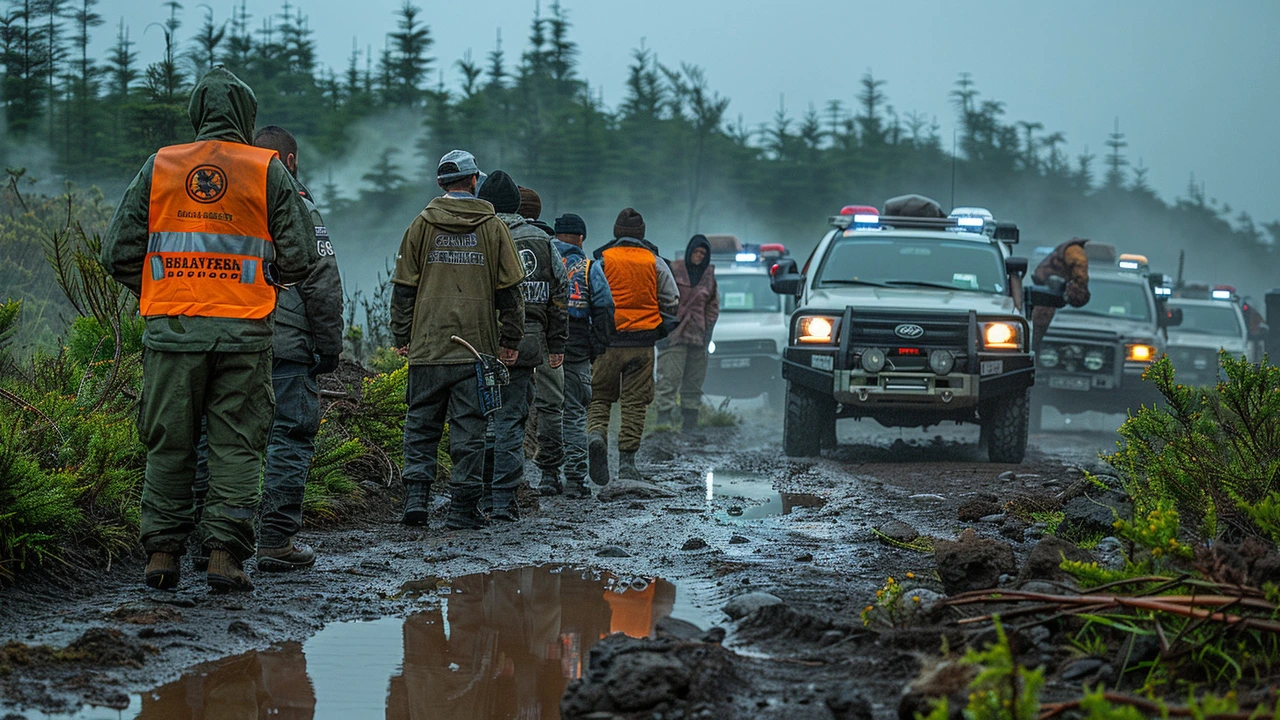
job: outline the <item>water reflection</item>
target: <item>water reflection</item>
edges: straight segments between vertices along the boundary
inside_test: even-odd
[[[306,671],[306,659],[299,643],[287,643],[272,650],[241,655],[208,665],[182,678],[143,695],[138,720],[246,720],[276,718],[284,720],[309,720],[314,717],[316,705],[315,695]]]
[[[527,568],[459,578],[442,591],[447,593],[439,607],[410,617],[404,624],[404,661],[401,673],[391,678],[386,717],[390,720],[416,720],[427,718],[556,718],[565,684],[582,673],[587,652],[596,641],[613,632],[649,637],[657,621],[670,614],[675,600],[675,587],[665,581],[646,579],[623,583],[608,574],[597,579],[572,571],[561,572],[542,568]]]
[[[824,499],[813,494],[779,492],[774,490],[772,481],[764,474],[749,472],[722,472],[710,471],[705,474],[706,499],[709,503],[718,500],[729,502],[725,515],[734,520],[751,520],[790,514],[796,508],[821,508],[827,503]]]

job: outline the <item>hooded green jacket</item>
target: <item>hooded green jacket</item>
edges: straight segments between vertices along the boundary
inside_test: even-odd
[[[297,192],[290,173],[278,159],[273,159],[268,167],[266,196],[268,228],[274,244],[275,258],[272,267],[276,283],[291,284],[304,280],[319,261],[314,228],[306,205]],[[183,316],[147,317],[143,345],[154,350],[177,352],[260,352],[272,347],[273,316],[258,320]],[[125,191],[103,239],[100,261],[112,276],[136,295],[141,294],[142,274],[149,239],[148,220],[155,155],[151,156]],[[211,140],[249,144],[254,131],[258,103],[251,88],[220,66],[207,73],[194,90],[187,110],[198,141]]]

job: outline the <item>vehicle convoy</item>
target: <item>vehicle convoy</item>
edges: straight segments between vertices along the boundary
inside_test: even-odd
[[[1011,245],[1019,239],[1016,225],[996,222],[983,208],[959,208],[948,217],[880,216],[874,207],[852,206],[830,220],[832,225],[801,270],[792,259],[781,258],[772,269],[773,291],[798,298],[781,367],[788,386],[782,445],[788,456],[813,456],[835,442],[835,424],[841,418],[872,419],[888,427],[927,427],[944,422],[978,423],[991,462],[1021,463],[1027,447],[1029,396],[1035,373],[1030,346],[1030,301],[1061,305],[1062,289],[1021,288],[1028,260],[1011,256]]]
[[[1052,407],[1065,416],[1087,412],[1124,413],[1159,400],[1159,392],[1142,378],[1144,371],[1167,350],[1167,328],[1178,325],[1180,314],[1168,308],[1164,275],[1149,274],[1144,257],[1123,255],[1117,263],[1112,246],[1092,242],[1087,248],[1090,255],[1089,302],[1081,308],[1067,307],[1059,309],[1049,327],[1037,358],[1038,380],[1031,411],[1032,430],[1039,430],[1044,407]]]
[[[772,293],[768,271],[774,261],[787,253],[783,245],[769,244],[755,246],[740,244],[727,252],[712,252],[719,292],[720,314],[710,343],[707,376],[703,388],[705,393],[736,399],[747,399],[766,394],[770,404],[780,409],[785,399],[785,388],[781,373],[781,355],[788,342],[788,323],[795,299]]]

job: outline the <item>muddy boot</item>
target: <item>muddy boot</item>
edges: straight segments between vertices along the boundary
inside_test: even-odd
[[[582,479],[567,479],[564,489],[564,493],[565,497],[577,499],[589,498],[592,496],[592,492]]]
[[[453,511],[451,510],[447,517],[445,525],[448,530],[469,530],[482,529],[488,525],[486,518],[477,511]]]
[[[285,546],[277,548],[259,548],[257,555],[257,569],[266,572],[284,572],[297,569],[311,568],[314,564],[316,559],[315,551],[307,545],[296,542],[291,538]]]
[[[647,482],[648,478],[644,477],[638,469],[635,463],[635,452],[619,452],[619,464],[618,477],[620,481],[639,482]]]
[[[146,584],[154,589],[173,590],[178,586],[180,579],[180,556],[174,553],[164,552],[152,552],[144,574]]]
[[[520,519],[519,505],[515,496],[495,493],[493,500],[493,506],[489,513],[490,520],[494,520],[508,522],[514,522]]]
[[[406,483],[406,494],[404,511],[401,519],[402,524],[412,526],[424,526],[428,523],[429,513],[430,486],[425,483],[414,482],[416,483]]]
[[[681,431],[684,435],[697,438],[702,436],[698,429],[699,410],[695,409],[685,409],[681,411],[682,419],[682,424]]]
[[[598,432],[590,433],[588,450],[589,458],[589,475],[593,483],[600,486],[608,485],[610,477],[608,463],[608,441],[606,436]]]
[[[223,549],[214,549],[210,555],[207,578],[207,582],[211,592],[218,593],[251,591],[254,586],[247,575],[243,570],[241,563],[232,556],[230,552]]]
[[[539,494],[543,496],[553,496],[562,494],[564,489],[560,479],[560,475],[558,471],[548,471],[544,470],[540,484],[538,488]]]

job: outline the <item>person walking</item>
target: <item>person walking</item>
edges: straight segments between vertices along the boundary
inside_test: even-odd
[[[432,200],[404,232],[392,277],[391,329],[398,348],[408,356],[409,370],[404,441],[404,478],[406,494],[402,523],[423,526],[428,521],[430,488],[437,474],[437,449],[448,419],[452,470],[450,482],[451,503],[446,526],[451,529],[474,529],[486,524],[479,506],[482,494],[487,416],[482,405],[476,358],[469,348],[451,339],[456,335],[483,354],[498,357],[507,367],[516,363],[524,334],[524,306],[520,286],[526,275],[505,223],[498,219],[491,204],[474,195],[479,172],[475,158],[469,152],[454,150],[440,158],[436,179],[445,194]]]
[[[691,238],[686,248],[683,262],[677,261],[672,269],[679,292],[679,307],[676,327],[665,340],[665,346],[658,353],[655,406],[660,422],[669,416],[672,426],[679,424],[686,435],[696,432],[708,362],[708,348],[719,313],[719,302],[714,267],[710,262],[710,244],[704,235],[698,234]]]
[[[148,160],[126,190],[103,238],[100,260],[110,274],[139,297],[139,312],[145,319],[142,398],[138,433],[148,453],[141,502],[140,537],[149,558],[143,575],[147,586],[173,590],[180,583],[180,554],[193,531],[208,550],[207,583],[215,593],[253,588],[241,564],[255,553],[254,518],[259,502],[259,475],[275,408],[272,386],[271,352],[277,284],[305,281],[319,262],[313,224],[290,174],[274,151],[250,145],[258,107],[253,91],[228,70],[216,66],[194,88],[188,110],[196,141],[162,148]],[[195,516],[196,444],[204,418],[210,451],[208,495],[198,525]],[[315,288],[297,288],[307,302]]]
[[[254,138],[255,146],[275,151],[296,182],[298,192],[309,211],[319,263],[302,284],[282,289],[277,300],[273,346],[272,383],[276,399],[276,409],[267,447],[259,522],[257,569],[264,572],[283,571],[314,566],[315,550],[294,540],[302,525],[305,485],[315,451],[314,441],[320,426],[320,413],[318,376],[335,371],[342,351],[343,311],[343,290],[333,245],[323,219],[307,189],[297,180],[298,144],[291,132],[272,124],[257,131]]]
[[[621,405],[621,423],[618,435],[619,478],[634,481],[643,479],[635,465],[635,456],[641,444],[647,409],[654,396],[654,346],[669,330],[666,320],[673,322],[678,311],[679,294],[672,272],[654,244],[645,239],[646,226],[640,213],[629,207],[619,213],[614,226],[615,239],[595,251],[594,256],[602,265],[614,302],[614,326],[607,349],[592,365],[592,396],[588,411],[589,460],[590,477],[598,485],[606,485],[610,478],[608,463],[608,428],[613,402]]]
[[[585,482],[588,475],[587,411],[592,397],[592,362],[606,350],[614,311],[612,295],[601,263],[588,258],[583,250],[587,230],[584,220],[576,214],[568,213],[556,219],[554,244],[564,261],[568,280],[568,337],[565,350],[563,398],[564,495],[575,498],[591,497],[591,491]]]
[[[490,175],[481,189],[479,197],[490,202],[512,237],[523,265],[524,279],[520,286],[525,310],[523,340],[519,348],[519,357],[511,367],[509,384],[502,390],[502,405],[493,418],[494,450],[493,474],[487,502],[490,519],[513,521],[519,518],[516,496],[517,489],[524,483],[524,449],[525,427],[534,393],[534,371],[542,366],[545,348],[548,371],[559,373],[563,361],[567,334],[566,317],[567,289],[564,265],[549,236],[519,215],[521,197],[519,188],[507,173],[499,170]]]

